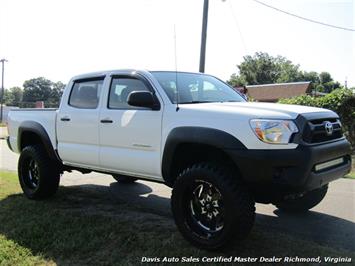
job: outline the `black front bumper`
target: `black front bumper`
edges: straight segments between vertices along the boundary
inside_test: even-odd
[[[261,197],[269,198],[272,193],[274,197],[281,197],[292,194],[301,193],[315,189],[327,184],[334,180],[342,177],[351,171],[351,151],[349,142],[344,138],[336,141],[314,145],[299,145],[296,149],[288,150],[228,150],[226,151],[234,161],[238,167],[244,180],[248,183],[251,190]],[[344,158],[344,162],[340,164],[322,170],[316,171],[315,165],[333,160],[338,158]]]

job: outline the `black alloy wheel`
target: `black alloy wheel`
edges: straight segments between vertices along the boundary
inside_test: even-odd
[[[27,198],[36,200],[40,199],[44,199],[49,197],[55,194],[59,186],[60,175],[60,171],[58,165],[50,159],[42,146],[38,145],[25,147],[21,152],[18,163],[18,171],[19,181],[22,189]]]
[[[235,171],[231,170],[227,167],[210,163],[197,163],[183,170],[175,182],[172,193],[171,202],[172,210],[176,225],[183,237],[194,245],[200,248],[210,250],[214,250],[222,248],[229,242],[244,239],[250,232],[254,223],[255,217],[255,203],[252,196]]]
[[[193,190],[191,194],[191,199],[186,203],[190,205],[191,215],[192,221],[199,227],[201,232],[206,238],[210,238],[214,234],[220,232],[223,228],[224,224],[223,201],[222,196],[218,189],[210,183],[202,180],[195,180]]]

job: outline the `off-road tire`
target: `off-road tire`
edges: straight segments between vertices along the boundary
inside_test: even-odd
[[[211,163],[198,163],[182,171],[179,175],[173,187],[171,199],[171,205],[174,218],[178,229],[186,240],[187,240],[197,247],[202,249],[213,250],[220,249],[232,241],[245,239],[253,227],[255,216],[255,203],[253,198],[244,184],[239,180],[237,175],[225,167],[216,165]],[[213,186],[214,191],[218,191],[221,196],[220,213],[223,213],[223,227],[218,232],[206,237],[204,228],[199,225],[194,217],[195,214],[192,208],[194,194],[193,190],[196,185],[206,182],[209,187]],[[202,215],[205,212],[201,211]]]
[[[112,176],[117,182],[122,183],[128,184],[133,183],[139,179],[136,178],[122,175],[118,175],[118,174],[116,175],[112,175]]]
[[[28,146],[23,149],[20,155],[18,163],[18,171],[19,181],[22,189],[26,197],[30,199],[37,200],[48,198],[55,194],[58,189],[59,185],[60,177],[60,172],[57,166],[48,156],[45,151],[43,147],[39,145],[35,145],[31,146]],[[37,177],[35,178],[30,174],[36,172],[32,175]],[[36,178],[36,182],[34,181]]]
[[[287,212],[305,212],[319,204],[322,201],[326,194],[328,189],[328,185],[326,185],[318,189],[308,192],[300,198],[284,200],[284,201],[276,203],[275,205],[279,210]]]

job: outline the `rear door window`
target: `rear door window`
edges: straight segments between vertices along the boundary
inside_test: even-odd
[[[84,80],[75,81],[69,98],[69,105],[76,108],[87,109],[96,109],[99,103],[100,95],[104,80],[104,78],[100,78],[96,79]]]

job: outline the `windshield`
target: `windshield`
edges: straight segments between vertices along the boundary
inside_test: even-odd
[[[168,96],[172,103],[177,103],[181,104],[194,103],[217,102],[245,102],[241,95],[225,83],[218,79],[209,75],[194,73],[170,72],[163,72],[151,72],[158,81]]]

